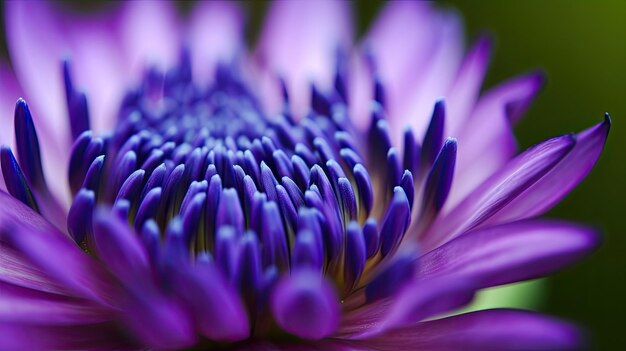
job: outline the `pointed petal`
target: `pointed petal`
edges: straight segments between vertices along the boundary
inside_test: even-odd
[[[536,72],[515,78],[500,85],[487,92],[479,100],[471,114],[461,126],[456,136],[463,147],[459,151],[459,163],[455,174],[462,174],[464,181],[456,183],[452,190],[448,209],[455,205],[477,186],[504,165],[518,150],[511,126],[525,111],[543,85],[544,77],[541,72]]]
[[[551,273],[580,259],[595,249],[599,243],[598,235],[591,229],[564,223],[546,221],[528,220],[472,231],[456,238],[428,253],[420,258],[417,275],[425,279],[431,279],[438,276],[451,276],[471,279],[476,281],[480,288],[488,287],[541,277]]]
[[[338,49],[349,49],[352,39],[352,23],[350,7],[348,2],[323,0],[310,2],[288,1],[280,1],[271,3],[257,50],[258,59],[266,69],[279,75],[285,80],[289,93],[290,104],[297,118],[302,116],[309,110],[310,90],[310,83],[313,82],[324,90],[332,86],[336,63],[336,54]]]
[[[577,350],[582,348],[583,341],[579,331],[573,326],[561,321],[539,315],[532,312],[501,309],[497,310],[486,310],[454,316],[442,319],[419,323],[410,327],[394,330],[374,338],[357,343],[380,351],[389,351],[403,349],[408,345],[416,349],[439,351],[460,350],[476,351],[537,350]]]
[[[15,103],[22,94],[21,89],[14,74],[9,67],[2,62],[0,62],[0,91],[3,91],[0,95],[0,121],[3,125],[8,126],[12,125],[12,114],[9,112],[14,109]],[[12,128],[0,128],[0,144],[7,145],[13,148],[14,142],[14,134]],[[3,180],[0,179],[0,189],[6,189],[4,186]]]
[[[457,136],[460,127],[470,116],[471,111],[478,97],[488,67],[491,51],[491,40],[487,37],[481,37],[474,45],[465,57],[463,62],[460,67],[454,82],[446,98],[447,105],[446,132],[444,135]]]
[[[369,319],[359,333],[346,336],[350,339],[368,339],[389,330],[413,324],[426,318],[454,310],[467,304],[472,300],[477,287],[471,280],[456,277],[452,278],[443,278],[427,279],[415,282],[406,287],[383,308],[375,314],[370,314]],[[372,319],[373,315],[377,317]]]
[[[0,192],[0,203],[3,208],[11,208],[11,211],[0,211],[1,235],[0,243],[3,251],[6,245],[20,254],[8,258],[14,260],[12,267],[17,269],[24,268],[30,271],[41,271],[43,276],[57,282],[77,296],[81,296],[107,305],[113,288],[109,284],[109,276],[103,269],[79,248],[70,237],[60,232],[44,219],[27,207],[4,192]],[[35,287],[41,284],[38,274],[34,277],[27,277],[28,271],[9,271],[9,282],[15,282],[15,278],[23,282],[25,286]],[[29,269],[32,265],[37,269]],[[6,278],[4,273],[0,279]]]
[[[86,300],[34,290],[6,283],[0,282],[0,323],[23,323],[39,325],[63,325],[97,323],[113,319],[113,311],[94,304]]]
[[[598,159],[601,153],[607,138],[611,123],[608,114],[603,122],[578,134],[576,144],[572,151],[548,173],[532,186],[510,203],[502,210],[488,221],[489,225],[508,222],[540,215],[549,210],[573,189],[576,185],[582,181],[591,170]]]
[[[424,250],[427,252],[449,239],[481,224],[499,211],[514,199],[539,180],[557,164],[571,151],[575,144],[575,138],[570,135],[566,135],[548,140],[529,149],[514,159],[475,190],[456,207],[443,216],[439,216],[424,236],[420,239],[424,245]]]

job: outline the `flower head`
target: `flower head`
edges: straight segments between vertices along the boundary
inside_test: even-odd
[[[499,309],[442,317],[469,303],[480,289],[544,276],[581,258],[597,246],[598,238],[594,230],[567,223],[532,219],[547,211],[584,178],[598,158],[610,127],[609,119],[581,133],[552,138],[517,155],[511,130],[542,84],[542,75],[533,73],[513,80],[478,96],[490,52],[489,40],[481,38],[462,60],[458,16],[420,3],[390,3],[361,44],[353,46],[347,2],[274,2],[257,48],[249,55],[241,41],[243,16],[233,3],[198,3],[187,26],[180,25],[168,3],[131,2],[88,21],[44,3],[14,2],[6,4],[9,46],[16,77],[3,67],[1,78],[7,92],[0,102],[6,116],[7,101],[22,94],[29,102],[19,98],[14,109],[14,148],[3,146],[0,152],[5,191],[0,192],[0,349],[147,349],[328,350],[574,349],[581,345],[576,327],[529,312]],[[3,131],[1,142],[11,145],[13,136]]]

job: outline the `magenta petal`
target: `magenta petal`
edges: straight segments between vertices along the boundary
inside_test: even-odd
[[[270,6],[257,50],[258,60],[269,72],[273,72],[281,76],[285,80],[289,93],[290,104],[296,116],[302,116],[308,111],[311,92],[310,83],[314,83],[324,90],[331,87],[336,61],[336,53],[339,48],[348,50],[352,40],[352,23],[349,2],[320,0],[318,1],[282,1],[272,2]]]
[[[570,152],[575,144],[575,138],[570,135],[566,135],[548,140],[529,149],[511,161],[499,171],[487,180],[475,190],[456,207],[444,215],[439,217],[421,240],[426,252],[431,250],[442,243],[456,236],[481,224],[499,211],[514,199],[539,180]]]
[[[202,1],[197,3],[191,13],[188,32],[192,63],[193,75],[203,82],[210,77],[216,65],[221,62],[228,63],[232,61],[239,52],[244,49],[242,45],[243,41],[243,25],[244,18],[238,5],[232,2],[222,1]]]
[[[508,222],[541,215],[555,205],[575,187],[578,183],[582,181],[591,170],[599,157],[606,141],[611,123],[608,115],[603,122],[578,134],[576,144],[572,151],[549,172],[537,182],[523,193],[512,201],[507,206],[488,221],[489,225]]]
[[[577,350],[581,348],[583,341],[577,329],[569,324],[531,312],[501,309],[503,310],[484,310],[416,324],[413,326],[391,331],[379,336],[358,343],[379,351],[392,351],[404,349],[410,344],[412,349],[435,351],[465,350],[470,351],[543,350],[547,351],[564,350]]]
[[[320,339],[331,335],[338,326],[340,314],[339,300],[329,283],[317,273],[307,270],[292,272],[291,276],[283,278],[276,287],[271,298],[272,311],[278,325],[284,330],[299,337],[309,339]]]
[[[85,297],[107,305],[112,289],[109,282],[109,275],[94,261],[79,248],[70,237],[60,232],[44,219],[27,207],[7,194],[0,191],[0,204],[2,208],[10,208],[12,211],[0,211],[1,234],[0,247],[4,249],[7,242],[20,256],[8,255],[18,261],[13,263],[14,268],[29,268],[29,264],[37,268],[34,272],[41,271],[43,276],[58,283],[79,296]],[[13,272],[15,278],[21,279],[28,286],[38,286],[38,273],[31,277],[24,277],[30,271]],[[3,279],[5,274],[1,274]]]
[[[478,230],[464,234],[439,247],[420,258],[417,275],[426,280],[441,276],[452,276],[472,279],[482,288],[541,277],[553,272],[578,260],[596,248],[599,242],[597,234],[591,229],[564,223],[546,221],[528,220]]]

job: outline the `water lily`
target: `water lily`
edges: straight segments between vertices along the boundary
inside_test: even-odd
[[[150,349],[309,350],[535,350],[576,349],[584,345],[579,330],[569,323],[528,311],[496,308],[455,315],[481,289],[545,276],[584,257],[599,244],[596,230],[574,224],[536,218],[551,208],[587,175],[600,155],[610,127],[610,118],[582,132],[555,137],[519,153],[511,130],[539,90],[544,79],[540,73],[527,74],[480,93],[490,54],[490,40],[482,37],[464,54],[459,15],[419,2],[390,2],[361,40],[355,44],[349,3],[336,1],[272,2],[258,42],[248,49],[242,37],[246,15],[236,3],[199,1],[184,18],[168,2],[135,1],[117,5],[96,14],[78,14],[46,2],[6,2],[7,40],[12,66],[0,65],[0,116],[7,126],[0,130],[2,185],[0,197],[0,350]]]

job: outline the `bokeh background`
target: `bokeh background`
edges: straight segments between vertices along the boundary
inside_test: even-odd
[[[559,205],[549,213],[549,217],[568,219],[593,225],[603,229],[604,245],[588,259],[549,278],[498,291],[483,294],[479,299],[482,305],[503,305],[530,308],[572,320],[586,327],[595,349],[606,350],[626,349],[626,231],[624,227],[626,220],[626,139],[626,1],[551,0],[547,1],[448,0],[436,4],[441,7],[455,9],[462,14],[466,25],[467,42],[471,43],[480,33],[489,32],[495,41],[495,49],[485,86],[487,88],[512,76],[538,68],[547,72],[548,83],[516,131],[521,150],[552,136],[582,130],[602,120],[604,112],[609,112],[613,120],[612,130],[604,152],[590,176]],[[353,3],[357,21],[357,33],[363,34],[385,2],[368,0]],[[249,13],[248,39],[252,42],[258,32],[268,3],[262,2],[246,3]],[[80,11],[93,11],[108,4],[103,1],[63,2]],[[7,58],[6,47],[3,34],[0,43],[0,56]],[[182,2],[181,11],[189,11],[193,2]]]

